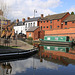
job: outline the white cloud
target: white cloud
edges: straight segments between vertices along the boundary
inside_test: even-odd
[[[11,13],[10,11],[11,15],[10,13],[11,17],[14,17],[16,19],[17,18],[22,19],[23,17],[27,18],[25,17],[31,16],[29,17],[34,16],[34,11],[33,13],[34,9],[36,9],[38,13],[37,12],[36,16],[40,16],[40,14],[49,15],[47,14],[52,14],[56,13],[50,10],[50,9],[58,7],[61,3],[61,1],[59,0],[6,0],[6,2],[12,9]],[[14,13],[15,10],[16,13]],[[21,13],[18,12],[19,10],[20,12]]]
[[[34,58],[34,65],[33,62],[33,58],[28,58],[30,59],[24,60],[19,61],[11,62],[10,63],[12,67],[12,75],[14,75],[18,73],[26,72],[28,68],[32,68],[35,67],[37,69],[46,68],[47,69],[58,70],[59,66],[60,68],[61,66],[51,62],[47,61],[43,59],[43,62],[41,64],[40,59],[38,59]]]
[[[68,10],[66,11],[71,12],[73,12],[71,11],[75,12],[75,6],[73,6]]]

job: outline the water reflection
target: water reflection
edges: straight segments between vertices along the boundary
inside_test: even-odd
[[[33,44],[39,48],[39,52],[37,54],[33,56],[28,58],[29,59],[25,59],[17,60],[20,58],[18,58],[14,61],[10,61],[10,59],[8,63],[7,61],[2,63],[1,61],[0,66],[0,75],[26,75],[24,74],[29,75],[41,75],[39,74],[47,75],[51,75],[49,74],[54,75],[61,75],[59,74],[63,75],[67,75],[66,74],[70,75],[71,73],[75,74],[75,70],[74,72],[75,68],[75,47],[63,47],[57,46],[45,45]],[[72,71],[70,70],[71,68],[72,70]]]

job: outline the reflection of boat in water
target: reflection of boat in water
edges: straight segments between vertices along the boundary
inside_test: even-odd
[[[51,46],[43,45],[39,45],[44,47],[44,50],[48,50],[55,51],[68,52],[69,52],[70,48],[71,47],[65,47],[55,46]]]

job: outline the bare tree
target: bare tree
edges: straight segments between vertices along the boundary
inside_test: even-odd
[[[3,12],[3,16],[6,17],[7,17],[8,14],[10,9],[9,10],[9,6],[6,4],[5,0],[0,0],[0,10],[4,11]]]

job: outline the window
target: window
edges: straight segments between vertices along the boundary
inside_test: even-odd
[[[42,30],[42,25],[41,28]]]
[[[46,22],[44,21],[43,21],[44,23]]]
[[[52,29],[52,25],[50,25],[50,29]]]
[[[30,27],[30,23],[29,22],[28,27]]]
[[[48,26],[47,27],[48,29]]]
[[[42,27],[45,28],[45,27],[46,26]]]
[[[31,22],[31,26],[32,28],[32,24]]]
[[[59,21],[59,20],[60,19],[56,20]]]
[[[42,24],[42,21],[41,22]]]
[[[58,28],[60,27],[58,26],[57,26]]]
[[[47,22],[48,22],[48,21],[47,20]]]
[[[31,37],[31,33],[29,33],[29,37]]]
[[[71,22],[74,23],[75,23],[75,21]]]
[[[33,26],[35,26],[35,22],[34,21]]]
[[[25,28],[27,28],[27,24],[26,23]]]
[[[65,22],[65,25],[67,25],[67,22]]]
[[[52,23],[52,20],[50,20],[50,23]]]

